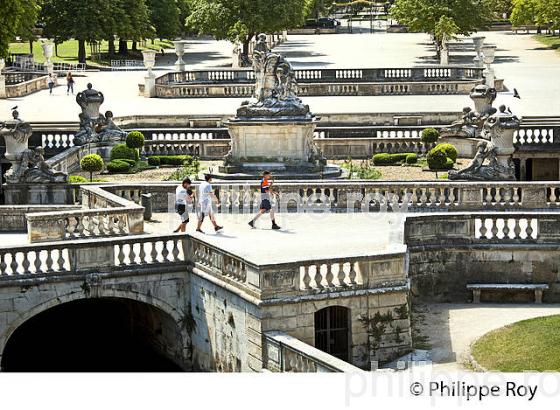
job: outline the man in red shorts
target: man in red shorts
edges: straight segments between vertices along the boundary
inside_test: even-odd
[[[270,217],[272,222],[272,230],[278,230],[282,228],[276,224],[275,219],[274,211],[271,204],[270,192],[273,182],[271,179],[271,173],[268,171],[263,171],[263,177],[260,184],[261,200],[259,212],[252,220],[248,223],[251,228],[254,228],[254,224],[259,217],[266,213],[270,213]]]

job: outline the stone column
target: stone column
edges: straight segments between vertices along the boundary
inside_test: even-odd
[[[442,48],[440,52],[440,64],[443,65],[448,65],[449,63],[449,47],[448,42],[446,38],[444,38],[442,42]]]
[[[495,57],[496,46],[484,46],[482,49],[484,57],[483,60],[486,67],[484,73],[486,80],[486,84],[491,87],[495,89],[495,75],[493,67],[491,66],[494,61]]]
[[[143,56],[144,64],[147,69],[147,73],[145,77],[144,97],[149,98],[155,97],[156,93],[155,86],[155,75],[152,70],[155,65],[156,51],[152,50],[144,50],[142,52]]]
[[[185,71],[185,63],[183,60],[185,42],[181,40],[179,41],[174,41],[175,51],[176,54],[178,58],[175,64],[175,70],[178,71]]]
[[[2,75],[2,71],[5,66],[5,60],[2,58],[0,58],[0,98],[7,98],[6,92],[5,77],[6,76]]]
[[[481,36],[477,36],[472,38],[475,49],[476,55],[474,59],[473,60],[475,67],[482,68],[483,68],[483,57],[482,50],[484,43],[485,37]]]

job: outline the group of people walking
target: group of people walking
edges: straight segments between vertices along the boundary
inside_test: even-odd
[[[186,232],[186,226],[190,220],[188,209],[188,203],[194,204],[198,198],[198,221],[196,231],[202,233],[202,225],[207,215],[216,231],[217,232],[223,229],[216,221],[212,204],[215,203],[218,208],[220,205],[219,200],[215,194],[211,184],[212,180],[212,176],[207,174],[204,181],[199,186],[197,199],[193,190],[191,180],[187,177],[176,189],[175,211],[181,216],[181,223],[174,232]],[[273,187],[272,174],[268,171],[264,171],[260,183],[260,192],[261,198],[259,211],[248,224],[251,228],[255,228],[255,223],[264,213],[269,213],[272,224],[271,228],[276,231],[282,228],[275,222],[275,214],[271,203],[272,185]]]
[[[68,96],[70,93],[74,94],[74,87],[75,81],[73,76],[71,72],[68,72],[66,76],[67,94]],[[48,82],[49,94],[53,96],[53,90],[57,82],[57,75],[53,73],[49,73],[47,81]]]

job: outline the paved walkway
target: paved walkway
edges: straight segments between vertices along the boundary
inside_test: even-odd
[[[270,226],[270,219],[266,214],[257,223],[257,229],[251,229],[247,224],[253,215],[216,215],[217,222],[225,227],[222,232],[214,233],[210,221],[205,221],[203,227],[205,234],[195,232],[196,217],[191,216],[191,221],[187,227],[187,233],[256,263],[285,263],[304,260],[330,258],[344,258],[356,256],[368,255],[388,250],[405,250],[404,245],[399,245],[402,241],[402,223],[395,214],[330,214],[326,215],[316,214],[290,214],[279,214],[276,219],[278,224],[283,228],[279,231],[271,231]],[[147,223],[145,230],[151,233],[173,232],[179,222],[178,215],[157,213],[153,216],[157,223]]]
[[[402,67],[435,63],[434,51],[425,34],[397,34],[378,33],[374,34],[341,34],[337,35],[289,36],[289,41],[279,46],[278,51],[285,54],[296,67]],[[560,90],[560,54],[544,48],[529,35],[515,35],[503,32],[480,33],[487,37],[487,43],[498,45],[495,68],[498,76],[505,78],[507,86],[517,88],[523,97],[521,101],[513,99],[510,92],[499,95],[498,104],[505,103],[520,115],[560,115]],[[138,95],[137,84],[143,81],[144,72],[133,71],[129,72],[87,72],[87,78],[77,78],[76,90],[84,89],[88,81],[92,82],[95,88],[104,92],[106,101],[101,110],[112,110],[116,116],[130,115],[201,114],[233,114],[243,99],[227,98],[183,99],[146,99]],[[387,96],[365,97],[308,97],[303,99],[315,113],[352,112],[377,112],[460,111],[462,107],[471,104],[468,96]],[[55,89],[54,96],[50,96],[46,90],[21,98],[0,101],[0,118],[9,118],[9,108],[19,104],[22,117],[31,121],[62,121],[77,120],[79,109],[72,96],[67,96],[62,86]],[[185,57],[188,69],[197,68],[226,67],[231,63],[231,44],[225,41],[201,40],[189,40]],[[465,45],[452,50],[451,63],[470,63],[474,55],[469,39]],[[159,64],[161,73],[170,68],[175,58],[170,52]]]
[[[431,354],[435,371],[455,371],[463,369],[471,344],[480,337],[493,330],[523,320],[538,317],[560,314],[560,306],[556,305],[504,304],[431,304],[429,305],[415,305],[413,309],[416,313],[414,319],[420,323],[418,327],[423,335],[427,336],[432,347]]]

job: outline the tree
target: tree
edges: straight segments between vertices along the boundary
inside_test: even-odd
[[[273,33],[287,28],[301,25],[304,21],[306,0],[192,0],[191,6],[192,10],[186,22],[187,28],[194,30],[201,34],[209,34],[219,39],[227,39],[233,42],[239,42],[243,44],[243,55],[248,56],[248,44],[257,33]]]
[[[103,169],[103,164],[104,166],[103,159],[97,154],[90,154],[83,157],[80,162],[80,166],[81,170],[85,172],[89,172],[90,176],[90,183],[93,179],[93,172],[101,172]]]
[[[39,5],[38,0],[11,0],[0,2],[0,57],[7,57],[9,52],[9,43],[15,39],[16,35],[22,35],[26,36],[34,26],[36,22],[39,9]]]
[[[328,14],[334,2],[333,0],[306,0],[305,9],[305,15],[306,19],[312,19],[318,20],[322,16],[324,16]]]
[[[150,21],[149,10],[145,0],[118,0],[120,12],[115,34],[119,37],[119,54],[123,55],[127,55],[127,40],[133,40],[133,45],[132,49],[136,50],[136,42],[146,38],[151,38],[155,33]]]
[[[430,34],[435,38],[438,51],[441,47],[441,42],[439,42],[436,36],[436,27],[440,22],[442,17],[447,17],[445,25],[449,25],[450,18],[455,25],[457,30],[455,34],[468,35],[488,25],[492,19],[492,0],[396,0],[390,11],[392,18],[409,27],[412,31],[423,32]]]
[[[107,28],[109,23],[112,22],[111,13],[114,9],[114,0],[44,0],[44,5],[41,13],[42,19],[45,24],[44,33],[46,37],[53,38],[56,44],[70,39],[74,39],[78,40],[78,61],[82,63],[86,63],[86,50],[85,46],[86,42],[98,41],[107,38]]]
[[[151,23],[155,30],[155,32],[160,39],[172,39],[180,32],[181,24],[179,19],[181,10],[179,8],[176,0],[148,0],[147,4],[150,11],[151,19]]]
[[[514,26],[519,26],[537,24],[541,20],[542,16],[542,0],[513,0],[513,6],[511,15],[510,20]]]

